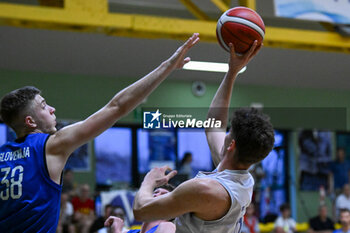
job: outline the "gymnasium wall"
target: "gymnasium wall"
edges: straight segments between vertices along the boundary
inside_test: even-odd
[[[41,89],[48,103],[56,108],[56,114],[57,118],[78,120],[83,119],[91,114],[107,103],[114,94],[136,80],[132,79],[111,77],[104,77],[41,73],[14,71],[0,70],[0,97],[9,91],[25,85],[34,85]],[[305,89],[259,86],[242,85],[237,82],[232,99],[232,106],[248,106],[252,103],[260,102],[266,107],[346,107],[349,114],[350,105],[350,91],[310,89]],[[169,79],[162,84],[147,100],[143,105],[145,107],[208,107],[218,87],[218,83],[206,83],[207,90],[204,96],[200,97],[195,97],[191,91],[191,82],[181,81],[176,81],[173,79]],[[297,219],[299,222],[307,220],[301,203],[300,198],[306,203],[311,206],[310,213],[316,213],[318,201],[318,193],[314,192],[298,192],[297,197]],[[93,168],[91,172],[85,173],[76,173],[75,178],[80,183],[88,183],[94,186],[95,177],[94,174],[94,160],[92,159],[91,164]],[[135,122],[135,114],[131,113],[120,122],[127,123],[142,123],[138,120]],[[287,121],[292,121],[295,119],[285,119],[282,123],[281,128],[291,128]],[[298,168],[298,162],[295,156],[294,157],[296,166],[293,172],[297,172]],[[347,125],[349,125],[350,119],[347,113]],[[294,134],[293,138],[296,139],[296,135]]]

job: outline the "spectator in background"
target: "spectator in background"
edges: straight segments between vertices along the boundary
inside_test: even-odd
[[[92,198],[91,200],[90,193],[90,186],[87,184],[83,184],[80,188],[79,196],[77,196],[72,199],[72,203],[74,208],[74,220],[76,224],[76,226],[79,230],[79,232],[84,233],[88,233],[88,231],[94,220],[94,202]]]
[[[349,184],[345,184],[343,187],[343,191],[336,199],[336,214],[337,218],[339,217],[340,209],[346,209],[350,210],[350,186]]]
[[[130,227],[129,222],[127,220],[124,208],[120,206],[116,206],[112,215],[119,218],[123,220],[124,224],[124,228],[122,229],[126,230]]]
[[[339,215],[340,216],[339,219],[341,224],[341,228],[337,230],[336,230],[332,233],[350,233],[350,211],[347,209],[341,209]]]
[[[275,232],[278,233],[292,233],[296,231],[296,223],[294,219],[290,217],[291,213],[291,210],[289,204],[283,204],[280,206],[280,210],[281,216],[278,217],[275,222]]]
[[[260,232],[259,227],[259,222],[256,216],[254,216],[255,208],[254,204],[252,203],[247,207],[246,212],[246,214],[245,214],[241,232],[244,233],[258,233]]]
[[[298,140],[300,152],[299,161],[299,168],[301,172],[300,177],[300,190],[317,191],[320,186],[326,187],[328,190],[329,169],[328,171],[329,162],[331,162],[332,156],[332,151],[331,136],[330,132],[321,131],[315,130],[304,130],[300,132]]]
[[[343,148],[337,148],[336,156],[336,160],[331,162],[329,166],[330,168],[330,176],[329,181],[330,185],[330,190],[331,192],[335,191],[336,195],[340,193],[345,184],[349,183],[350,169],[350,165],[349,161],[346,160],[346,156],[345,151]]]
[[[65,169],[63,173],[62,191],[62,193],[69,193],[67,194],[71,197],[70,198],[76,195],[75,192],[75,187],[76,189],[74,182],[74,175],[73,170],[69,169]]]
[[[75,228],[72,222],[72,218],[74,213],[73,206],[70,202],[69,199],[69,194],[67,193],[62,193],[61,195],[61,199],[60,212],[58,225],[56,233],[61,233],[65,232],[70,233],[75,233]]]
[[[319,212],[318,216],[316,216],[310,219],[309,222],[309,227],[310,227],[308,232],[311,233],[331,233],[335,230],[334,225],[334,223],[328,216],[327,206],[325,205],[321,205],[319,208]]]
[[[183,174],[187,175],[187,179],[191,179],[193,176],[193,170],[191,165],[192,161],[192,153],[190,152],[186,152],[183,157],[180,163],[178,171],[179,174]]]
[[[111,205],[109,204],[105,206],[104,212],[104,216],[101,216],[95,219],[95,220],[91,226],[89,232],[92,233],[99,232],[97,231],[104,227],[104,223],[107,219],[109,216],[113,215],[114,207]]]

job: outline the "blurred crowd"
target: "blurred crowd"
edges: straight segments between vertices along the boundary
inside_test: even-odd
[[[63,183],[61,201],[61,209],[57,233],[91,233],[95,232],[100,233],[107,232],[104,223],[108,217],[115,216],[125,220],[125,211],[122,207],[109,204],[101,207],[101,200],[98,192],[92,192],[91,188],[88,184],[76,185],[74,182],[74,174],[72,170],[65,170],[63,177]],[[349,183],[350,169],[350,163],[347,161],[344,149],[338,147],[336,155],[336,159],[330,163],[329,183],[326,188],[321,185],[319,195],[319,207],[317,213],[309,213],[311,216],[308,222],[308,233],[350,233],[350,187]],[[297,231],[296,222],[291,216],[291,207],[287,202],[279,206],[279,214],[268,219],[268,222],[274,222],[274,226],[273,231],[277,233],[292,233]],[[260,229],[259,225],[262,220],[257,209],[258,208],[253,201],[246,210],[241,229],[242,233],[259,233]],[[190,165],[192,161],[191,153],[185,155],[178,168],[180,174],[183,173],[189,178],[194,177]],[[326,205],[326,198],[331,205]],[[126,223],[125,230],[129,227]]]
[[[104,206],[103,214],[98,193],[93,193],[90,186],[88,184],[84,184],[77,186],[74,182],[74,174],[72,170],[65,170],[63,177],[63,183],[61,199],[61,208],[58,227],[56,233],[101,233],[108,232],[104,226],[104,223],[109,216],[115,216],[124,219],[125,217],[125,212],[123,208],[119,206],[113,206],[110,204]]]

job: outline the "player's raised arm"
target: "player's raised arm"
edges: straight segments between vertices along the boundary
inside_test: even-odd
[[[141,221],[147,221],[147,222],[161,219],[168,220],[190,212],[194,214],[201,219],[210,220],[218,219],[226,213],[230,207],[231,200],[223,186],[219,183],[212,179],[191,179],[181,184],[173,191],[161,196],[155,197],[153,195],[153,191],[155,188],[167,183],[176,173],[174,170],[165,175],[165,171],[170,169],[167,166],[159,168],[153,168],[145,177],[138,192],[135,197],[133,205],[133,212],[136,220]]]
[[[168,59],[146,76],[119,92],[110,100],[108,104],[92,115],[85,120],[64,128],[60,130],[49,138],[47,144],[46,149],[50,174],[51,178],[57,181],[68,157],[76,148],[97,136],[110,127],[119,119],[130,112],[148,96],[173,70],[182,68],[184,64],[190,61],[190,58],[185,56],[189,49],[199,41],[199,34],[195,33]],[[53,166],[49,167],[52,162]]]
[[[222,156],[220,152],[224,143],[226,132],[228,117],[228,111],[230,104],[231,97],[234,83],[238,73],[243,67],[247,65],[250,60],[256,55],[259,50],[261,46],[257,46],[257,41],[255,41],[251,47],[249,51],[242,55],[237,55],[235,51],[234,46],[230,43],[230,51],[229,70],[226,74],[217,91],[211,103],[208,113],[207,118],[214,118],[222,122],[222,126],[221,130],[215,129],[216,130],[206,129],[206,135],[207,139],[211,152],[213,161],[216,167],[220,163]]]

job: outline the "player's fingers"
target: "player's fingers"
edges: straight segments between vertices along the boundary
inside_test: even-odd
[[[197,36],[198,38],[198,33],[196,34],[195,32],[191,37],[187,39],[187,40],[184,44],[185,47],[191,44],[192,42],[193,41],[194,41]]]
[[[192,44],[191,42],[190,49],[192,47],[200,41],[199,33],[195,33],[193,39]]]
[[[233,43],[229,43],[230,52],[231,56],[236,56],[235,49]]]
[[[173,170],[166,175],[168,181],[174,177],[177,173],[177,171],[175,170]]]
[[[162,171],[166,172],[167,171],[171,171],[172,170],[168,165],[164,165],[166,166],[161,167]]]
[[[250,57],[251,58],[255,56],[260,50],[262,48],[263,44],[261,44],[257,46],[253,53]]]
[[[183,51],[186,51],[192,47],[197,43],[198,43],[199,39],[199,33],[195,33],[184,43],[183,47]]]
[[[186,57],[184,60],[184,64],[188,63],[191,59],[190,57]]]
[[[248,51],[244,56],[248,58],[252,57],[252,53],[253,55],[255,50],[256,50],[257,46],[257,40],[255,40],[252,45]]]
[[[159,187],[168,183],[168,181],[167,177],[163,177],[156,180],[156,187]]]

